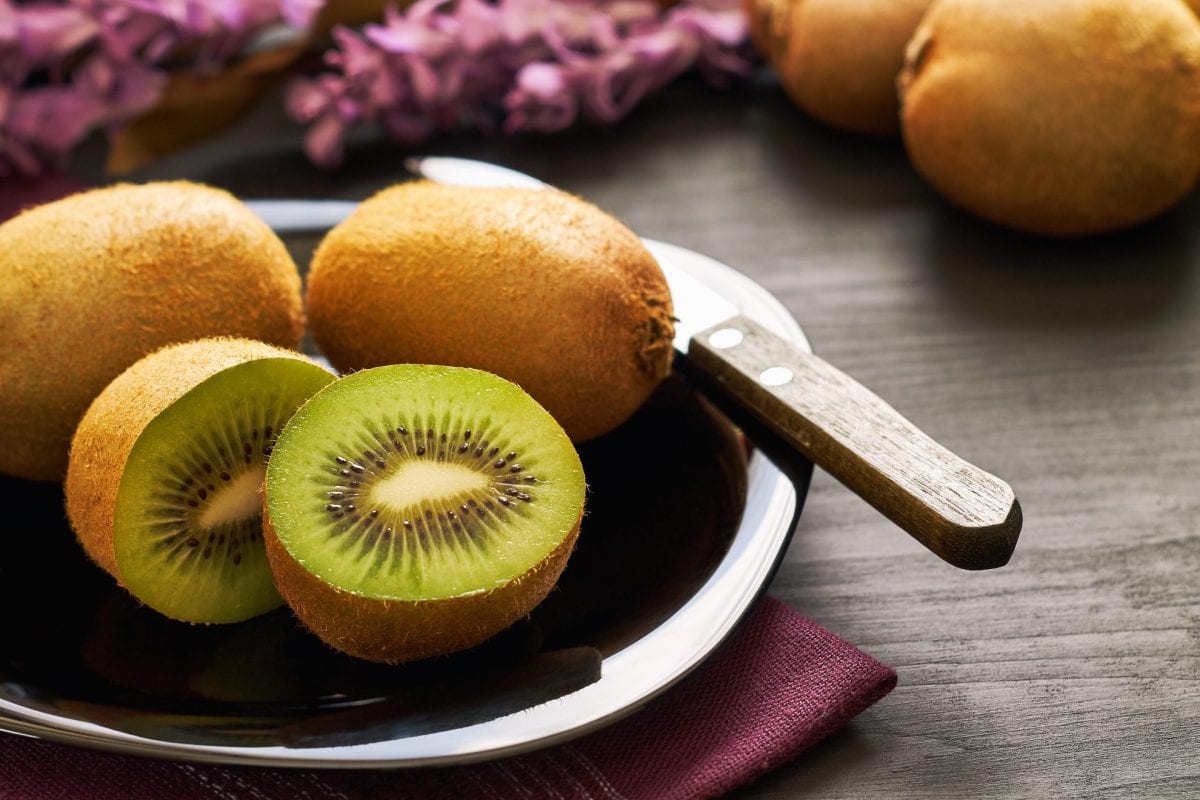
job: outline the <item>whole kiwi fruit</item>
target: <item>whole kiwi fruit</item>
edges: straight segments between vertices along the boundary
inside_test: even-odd
[[[344,371],[397,363],[425,363],[470,367],[492,372],[520,385],[542,404],[577,442],[596,437],[619,425],[637,409],[669,370],[672,356],[673,317],[669,289],[659,266],[635,234],[607,213],[569,194],[552,189],[460,187],[421,181],[394,186],[372,197],[326,236],[315,253],[308,281],[307,299],[314,338],[333,365]]]
[[[246,207],[225,191],[186,182],[115,186],[88,191],[28,210],[0,225],[0,381],[6,389],[0,395],[0,472],[29,479],[56,480],[63,478],[71,435],[90,402],[123,370],[143,356],[167,344],[216,335],[244,336],[288,347],[298,346],[304,327],[298,270],[278,237]]]
[[[360,658],[398,664],[452,652],[477,645],[529,613],[552,589],[567,562],[582,524],[585,484],[580,458],[562,427],[521,388],[491,373],[466,368],[405,364],[362,370],[331,383],[308,400],[283,428],[267,468],[264,507],[267,553],[278,590],[306,626],[334,648]]]
[[[330,372],[297,353],[247,339],[213,338],[168,346],[136,362],[110,383],[90,405],[73,438],[65,486],[66,506],[71,525],[87,554],[140,601],[172,619],[198,623],[240,622],[282,604],[272,582],[262,545],[261,493],[266,465],[279,431],[301,403],[335,378]]]
[[[895,82],[904,62],[905,47],[932,0],[743,0],[755,44],[776,69],[785,92],[803,111],[829,125],[858,133],[892,135],[899,131],[899,106]]]
[[[901,80],[903,136],[916,169],[953,202],[987,219],[1022,231],[1061,236],[1090,234],[1134,225],[1166,210],[1194,186],[1200,171],[1200,21],[1178,0],[939,0],[929,11],[910,44]]]

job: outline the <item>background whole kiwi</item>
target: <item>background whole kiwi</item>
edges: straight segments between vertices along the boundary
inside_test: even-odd
[[[829,125],[858,133],[901,133],[914,167],[953,203],[993,222],[1025,232],[1056,236],[1086,235],[1132,226],[1165,211],[1196,185],[1200,167],[1200,0],[743,0],[752,40],[777,71],[782,88],[803,111]]]
[[[834,127],[865,134],[895,134],[899,128],[899,105],[894,81],[904,62],[905,46],[933,0],[744,0],[752,37],[757,47],[777,69],[782,86],[794,102],[812,116]]]
[[[60,480],[65,473],[70,436],[90,403],[113,378],[141,357],[165,345],[216,335],[242,336],[292,348],[299,344],[304,325],[298,272],[280,239],[261,220],[227,192],[187,182],[118,185],[86,192],[31,209],[0,225],[0,383],[5,389],[0,398],[0,472],[27,479]]]
[[[1060,236],[1088,234],[1131,226],[1159,214],[1191,190],[1200,174],[1200,21],[1178,0],[941,0],[932,6],[909,46],[906,66],[900,79],[904,140],[915,167],[949,199],[985,218],[1022,231]]]

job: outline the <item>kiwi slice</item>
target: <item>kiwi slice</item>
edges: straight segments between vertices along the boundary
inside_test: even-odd
[[[485,371],[442,366],[400,365],[362,370],[325,387],[299,410],[280,435],[266,473],[266,548],[279,590],[305,625],[338,650],[369,660],[398,663],[456,651],[478,644],[524,616],[547,595],[564,567],[579,531],[586,485],[579,457],[564,430],[538,403],[516,385]]]
[[[140,601],[172,619],[200,623],[223,623],[245,620],[281,605],[262,548],[261,491],[267,460],[279,430],[304,400],[335,378],[330,372],[295,353],[250,340],[208,339],[167,348],[142,359],[111,383],[90,407],[74,437],[66,485],[68,515],[85,550]]]

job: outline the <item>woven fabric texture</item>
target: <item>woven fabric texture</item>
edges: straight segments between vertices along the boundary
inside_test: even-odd
[[[89,751],[16,736],[0,736],[0,800],[60,800],[65,797],[110,800],[248,799],[255,800],[458,798],[592,800],[672,800],[719,796],[792,759],[885,695],[896,684],[895,672],[772,597],[763,598],[735,632],[701,668],[631,717],[573,742],[523,756],[462,767],[387,772],[301,771],[203,765],[149,760]]]

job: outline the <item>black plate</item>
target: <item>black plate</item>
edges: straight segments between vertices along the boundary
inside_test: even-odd
[[[237,625],[203,627],[174,622],[140,606],[85,557],[66,524],[59,485],[0,478],[0,501],[31,522],[8,532],[9,549],[0,567],[0,728],[88,746],[180,759],[300,766],[364,767],[456,763],[528,750],[581,734],[631,712],[686,674],[718,645],[765,585],[790,536],[808,481],[802,473],[797,489],[758,453],[747,459],[746,445],[729,423],[679,377],[674,377],[623,427],[580,448],[590,489],[580,541],[558,586],[529,618],[475,650],[398,668],[371,664],[336,653],[301,629],[286,608]],[[688,251],[654,242],[657,256],[681,259],[688,270],[725,290],[743,309],[804,346],[803,334],[781,305],[745,277]]]

